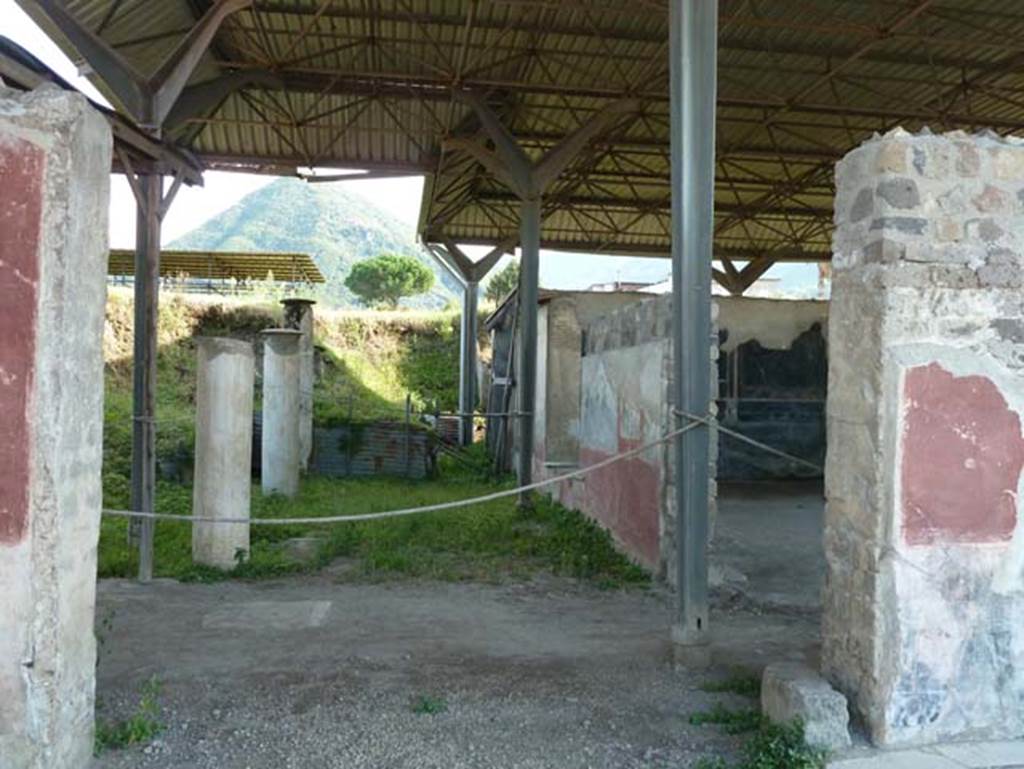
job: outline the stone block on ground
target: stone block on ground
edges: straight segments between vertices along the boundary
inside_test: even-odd
[[[279,546],[280,551],[288,560],[302,564],[312,564],[317,560],[321,547],[326,540],[321,537],[295,537],[283,541]]]
[[[846,698],[834,689],[815,671],[804,665],[793,663],[779,663],[768,666],[764,671],[761,696],[763,713],[773,723],[789,723],[798,718],[804,724],[806,742],[813,747],[835,750],[847,747],[851,744],[849,732],[849,716]]]

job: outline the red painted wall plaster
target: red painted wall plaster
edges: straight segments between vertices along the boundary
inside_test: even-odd
[[[45,154],[36,146],[20,139],[8,140],[0,137],[0,285],[0,439],[0,545],[15,545],[24,538],[28,527],[30,434],[28,409],[32,385],[36,340],[39,242],[41,233],[42,195]]]
[[[1017,521],[1016,495],[1019,476],[1024,462],[1024,446],[1019,415],[1010,409],[998,387],[989,378],[979,375],[957,377],[935,363],[910,369],[905,374],[901,473],[903,536],[908,545],[927,545],[941,543],[987,543],[1007,541],[1012,537]]]

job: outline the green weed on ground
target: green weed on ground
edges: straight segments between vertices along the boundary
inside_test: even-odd
[[[191,564],[191,526],[188,522],[160,521],[156,522],[155,575],[186,580],[213,581],[228,578],[265,578],[318,570],[341,556],[352,560],[352,568],[335,579],[382,580],[422,578],[450,581],[468,580],[499,581],[509,578],[526,578],[543,571],[590,581],[606,588],[649,584],[649,575],[615,550],[609,534],[576,512],[570,511],[546,498],[538,497],[533,511],[518,511],[513,497],[460,509],[399,518],[328,525],[294,525],[252,526],[249,557],[229,572]],[[430,480],[305,478],[297,499],[262,495],[255,485],[252,494],[252,516],[282,519],[356,514],[438,503],[491,493],[506,486],[467,473],[459,478]],[[131,577],[136,573],[137,555],[126,539],[127,519],[105,517],[102,523],[99,553],[99,577]],[[157,487],[156,511],[190,515],[192,490],[186,485],[162,482]],[[320,537],[323,541],[316,562],[308,566],[291,562],[280,552],[280,543],[291,537]],[[106,499],[108,508],[127,504],[126,497]]]
[[[759,710],[749,709],[734,710],[717,703],[711,710],[691,714],[689,721],[693,725],[700,725],[711,724],[720,725],[727,734],[734,735],[746,733],[756,730],[763,725],[764,719]]]
[[[447,701],[442,697],[438,697],[430,695],[420,695],[414,702],[412,708],[413,712],[420,715],[434,715],[446,712],[448,709]]]
[[[726,678],[719,681],[707,682],[701,685],[702,690],[709,693],[728,693],[755,699],[760,697],[761,687],[761,680],[758,675],[744,670],[733,670]]]
[[[826,766],[827,752],[809,747],[805,742],[803,725],[799,722],[780,725],[764,722],[744,745],[739,762],[731,765],[724,758],[701,758],[692,769],[822,769]]]
[[[94,752],[97,756],[106,751],[120,749],[130,745],[145,744],[151,741],[163,731],[164,725],[159,721],[160,711],[159,704],[160,682],[154,677],[144,684],[136,711],[127,719],[116,721],[108,721],[97,719],[95,727]]]
[[[708,724],[720,725],[728,735],[750,734],[742,749],[740,763],[730,764],[723,758],[703,758],[694,765],[693,769],[824,769],[828,752],[812,748],[806,743],[803,724],[798,720],[787,724],[771,724],[758,710],[750,709],[733,710],[718,704],[710,710],[692,714],[689,719],[691,724],[699,725]]]

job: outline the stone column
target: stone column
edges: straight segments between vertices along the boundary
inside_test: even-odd
[[[895,131],[850,153],[838,166],[830,338],[826,533],[827,579],[824,604],[823,671],[848,694],[876,742],[887,745],[964,738],[1016,737],[1024,732],[1024,531],[1020,522],[1021,478],[1024,454],[1020,417],[1024,396],[1024,145],[989,135],[911,135]]]
[[[264,338],[262,425],[261,454],[261,487],[264,494],[276,493],[291,497],[295,496],[298,490],[300,467],[299,421],[300,369],[299,343],[302,332],[292,329],[268,329],[263,332]]]
[[[252,344],[245,341],[222,338],[200,338],[198,342],[198,372],[196,394],[196,430],[193,513],[197,517],[222,518],[248,518],[250,513],[254,356]],[[229,570],[237,564],[239,551],[247,557],[250,549],[248,524],[225,524],[197,522],[193,524],[192,552],[194,562]]]
[[[299,330],[302,334],[299,341],[300,371],[299,429],[300,467],[302,471],[308,470],[313,448],[313,392],[315,381],[314,362],[314,317],[313,306],[317,303],[311,299],[291,298],[281,302],[284,306],[284,328]]]
[[[96,555],[102,497],[103,341],[111,139],[108,123],[80,96],[47,86],[29,93],[0,88],[0,766],[10,769],[79,769],[90,764],[92,754],[96,650],[94,634]]]

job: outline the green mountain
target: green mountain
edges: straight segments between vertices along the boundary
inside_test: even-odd
[[[282,178],[246,196],[236,205],[171,243],[168,248],[199,250],[253,252],[293,252],[310,254],[327,280],[316,297],[328,305],[343,307],[355,306],[359,303],[344,286],[344,279],[355,262],[387,252],[416,256],[431,268],[437,279],[431,293],[403,300],[405,306],[420,308],[441,308],[456,295],[457,284],[415,241],[409,228],[341,184],[310,184],[297,179]]]

